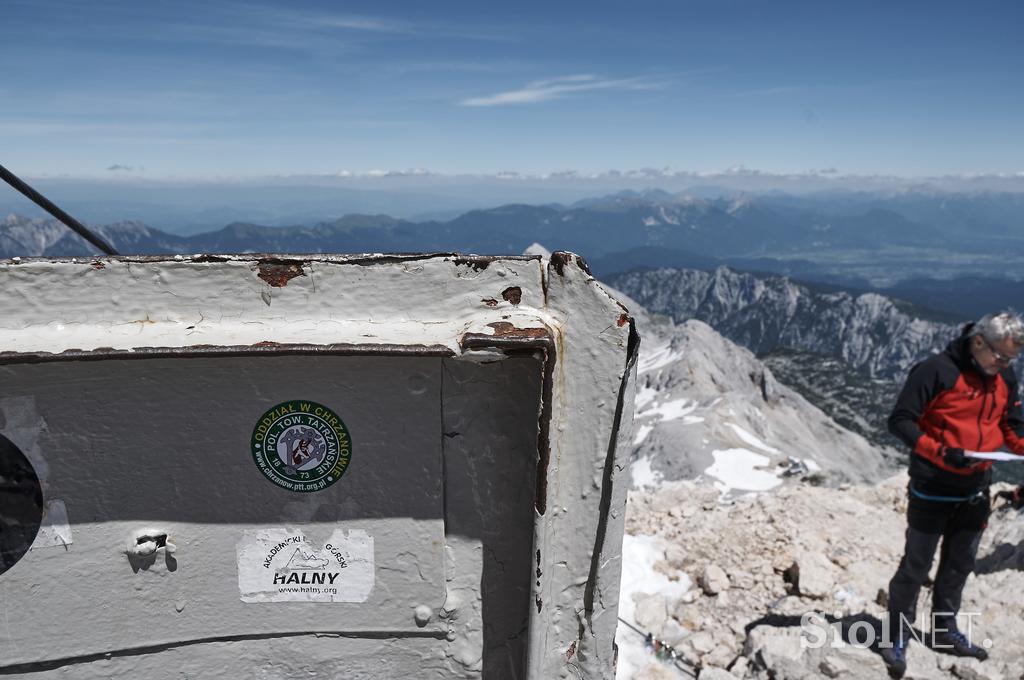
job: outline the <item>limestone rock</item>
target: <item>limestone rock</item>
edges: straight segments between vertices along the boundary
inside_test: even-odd
[[[952,671],[955,676],[963,680],[1004,680],[1005,676],[998,668],[979,661],[974,659],[964,659],[953,664]]]
[[[634,617],[637,625],[646,631],[650,631],[656,635],[660,634],[668,616],[666,601],[663,595],[655,594],[642,598],[637,602]]]
[[[905,474],[872,486],[853,485],[844,492],[820,487],[787,488],[726,503],[712,503],[710,510],[699,510],[712,499],[713,486],[689,482],[668,492],[668,497],[696,510],[700,523],[652,511],[652,499],[660,490],[632,494],[626,520],[630,533],[658,533],[671,545],[664,554],[685,561],[696,582],[687,591],[676,587],[672,595],[646,594],[635,598],[638,617],[651,624],[661,623],[661,637],[708,677],[727,678],[710,671],[728,669],[733,677],[748,680],[832,678],[843,680],[887,677],[878,652],[848,644],[851,627],[857,623],[859,640],[885,616],[885,591],[902,555],[905,521]],[[1018,568],[1017,554],[1024,542],[1024,513],[995,511],[979,551],[978,571],[965,585],[962,612],[973,613],[972,638],[978,644],[991,639],[990,657],[985,663],[938,653],[914,642],[909,650],[907,680],[1018,680],[1024,676],[1024,622],[1020,615],[1020,593],[1024,591],[1024,571]],[[810,632],[801,626],[801,616],[816,613],[827,642],[813,649]],[[847,641],[836,639],[835,612],[841,617]],[[929,610],[925,591],[918,609],[924,617]],[[828,555],[849,563],[846,569],[834,563]],[[791,584],[783,581],[784,572],[790,567]]]
[[[715,564],[707,564],[701,574],[699,581],[702,588],[707,595],[714,595],[726,591],[730,587],[729,577],[722,568]]]
[[[700,632],[687,639],[691,647],[696,651],[702,654],[710,652],[715,648],[715,640],[708,632]]]
[[[835,589],[836,581],[836,567],[828,558],[819,553],[805,552],[798,557],[796,563],[796,584],[799,593],[804,596],[819,599],[831,595]]]

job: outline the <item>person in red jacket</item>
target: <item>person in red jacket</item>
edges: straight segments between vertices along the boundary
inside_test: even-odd
[[[906,540],[903,558],[889,585],[888,606],[892,647],[882,646],[881,653],[893,677],[901,677],[906,668],[906,646],[911,636],[920,589],[927,577],[937,548],[941,542],[939,565],[933,588],[931,644],[935,648],[984,660],[988,652],[971,642],[957,626],[962,591],[968,575],[973,571],[979,543],[990,513],[991,462],[970,457],[969,452],[990,452],[1005,448],[1024,456],[1024,426],[1016,376],[1011,365],[1024,347],[1024,321],[1012,311],[988,315],[964,328],[962,334],[943,351],[913,366],[888,421],[889,430],[911,448]]]

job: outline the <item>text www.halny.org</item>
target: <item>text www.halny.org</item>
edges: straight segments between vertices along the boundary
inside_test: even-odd
[[[284,587],[278,589],[278,593],[300,593],[337,595],[337,589],[332,587],[319,588],[317,587]]]

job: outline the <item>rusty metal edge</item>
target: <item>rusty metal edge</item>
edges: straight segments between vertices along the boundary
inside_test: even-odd
[[[200,345],[181,347],[145,347],[128,350],[109,348],[102,348],[94,350],[68,350],[57,354],[42,352],[0,352],[0,365],[31,364],[71,361],[134,360],[162,358],[205,358],[262,355],[416,356],[455,357],[455,352],[445,345],[346,344],[317,345],[313,344],[289,344],[265,342],[259,344],[230,346]]]
[[[463,254],[452,252],[430,252],[426,253],[370,253],[348,254],[306,253],[245,253],[130,255],[109,256],[101,255],[64,256],[56,257],[37,256],[0,259],[0,263],[15,266],[22,264],[43,263],[89,264],[96,262],[157,263],[164,262],[195,263],[228,262],[267,262],[286,263],[301,262],[305,263],[318,262],[338,264],[371,265],[442,258],[451,258],[455,263],[482,268],[496,261],[529,261],[542,259],[539,255],[489,255]]]
[[[465,349],[485,349],[494,348],[507,352],[525,349],[540,350],[543,354],[543,379],[541,408],[538,417],[538,455],[536,475],[534,507],[539,516],[546,515],[547,499],[547,475],[551,457],[550,434],[554,367],[557,360],[556,345],[553,334],[549,328],[529,329],[530,334],[515,335],[514,332],[501,335],[491,335],[472,333],[465,334],[460,345]]]

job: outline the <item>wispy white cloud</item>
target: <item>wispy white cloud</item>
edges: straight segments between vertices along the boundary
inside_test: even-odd
[[[294,7],[285,9],[247,3],[227,3],[220,6],[227,8],[235,15],[242,26],[255,27],[286,34],[290,37],[306,36],[314,39],[325,37],[338,38],[339,34],[345,34],[350,40],[357,40],[360,35],[370,38],[377,33],[379,37],[400,36],[410,36],[507,42],[514,39],[510,33],[508,25],[503,27],[419,19],[414,21],[392,16],[362,14],[309,11]],[[294,46],[301,48],[301,42]]]
[[[742,97],[767,97],[797,94],[806,91],[807,88],[799,86],[773,86],[775,87],[758,88],[734,92],[731,96]]]
[[[512,105],[538,103],[561,98],[577,93],[602,90],[649,90],[663,87],[664,83],[655,81],[647,77],[637,77],[617,79],[609,79],[590,74],[578,74],[549,79],[534,81],[519,89],[501,92],[491,95],[468,98],[461,101],[460,105],[465,106],[478,107]]]
[[[380,17],[360,15],[326,15],[306,18],[299,22],[315,28],[330,28],[381,33],[416,33],[414,25]]]

